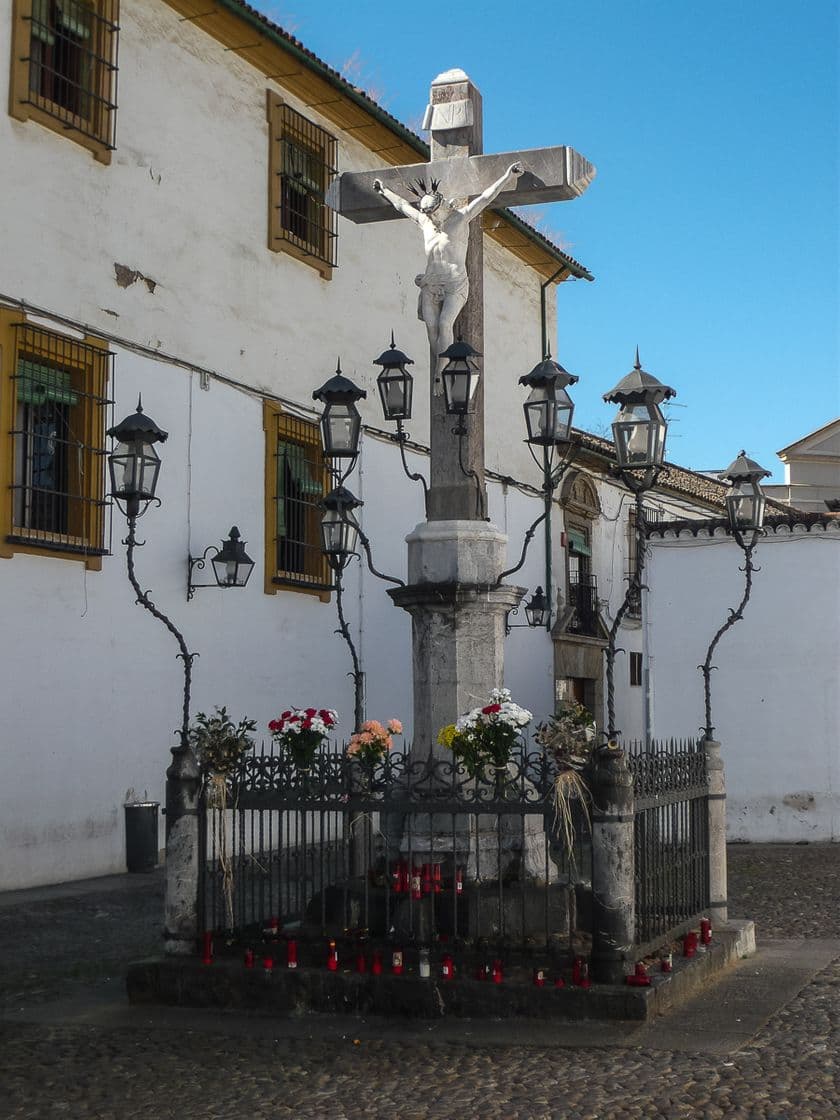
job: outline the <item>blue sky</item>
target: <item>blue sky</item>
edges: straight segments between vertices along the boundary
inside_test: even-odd
[[[578,425],[602,431],[613,415],[600,396],[631,368],[637,343],[645,369],[677,389],[668,446],[668,458],[698,470],[726,466],[742,447],[783,480],[776,451],[840,415],[838,167],[838,12],[836,0],[709,0],[701,4],[671,0],[595,0],[513,4],[485,3],[390,5],[359,0],[341,5],[325,0],[262,1],[262,10],[417,131],[433,76],[460,65],[480,88],[484,99],[485,152],[563,144],[574,146],[597,166],[599,176],[581,199],[544,208],[540,228],[590,269],[596,281],[564,284],[558,291],[559,361],[581,377],[574,391]]]

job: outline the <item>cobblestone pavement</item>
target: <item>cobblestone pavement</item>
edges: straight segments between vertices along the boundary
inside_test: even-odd
[[[822,971],[745,1045],[723,1058],[688,1052],[627,1047],[545,1048],[517,1045],[436,1045],[421,1041],[353,1041],[351,1019],[345,1039],[246,1037],[190,1029],[106,1028],[84,1025],[17,1023],[0,1027],[0,1116],[25,1119],[63,1115],[84,1120],[154,1120],[176,1116],[183,1120],[293,1117],[297,1120],[450,1120],[609,1120],[694,1117],[712,1120],[836,1120],[840,1113],[840,959]],[[755,918],[760,943],[771,937],[840,937],[840,846],[736,846],[730,850],[731,913]],[[47,904],[56,954],[63,957],[59,902]],[[0,908],[0,954],[6,950],[14,921]],[[124,944],[136,947],[135,936],[144,926],[125,917]],[[117,944],[100,941],[99,959],[120,957]],[[35,969],[36,990],[43,999],[44,979]],[[76,955],[85,948],[82,934],[72,939]],[[32,903],[30,918],[38,919],[40,904]],[[18,998],[25,998],[26,983],[18,986]],[[63,958],[68,971],[74,952]]]

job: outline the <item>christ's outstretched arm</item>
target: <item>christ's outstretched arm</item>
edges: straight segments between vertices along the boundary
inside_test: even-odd
[[[460,212],[470,221],[478,214],[482,212],[501,192],[508,183],[522,175],[524,170],[521,164],[517,162],[511,165],[499,179],[464,207],[460,208]]]
[[[380,179],[375,179],[373,185],[374,190],[381,195],[401,214],[419,224],[420,215],[418,210],[404,199],[383,185]]]

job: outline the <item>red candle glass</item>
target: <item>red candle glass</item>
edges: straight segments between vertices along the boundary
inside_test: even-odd
[[[298,957],[297,942],[293,939],[289,939],[287,943],[286,952],[286,958],[287,968],[292,969],[296,969],[298,966]]]
[[[431,864],[427,863],[423,863],[421,871],[421,884],[422,894],[427,895],[432,894],[432,873]]]
[[[421,870],[420,866],[416,864],[412,866],[410,883],[412,899],[421,899]]]
[[[661,969],[663,973],[668,973],[672,972],[673,966],[673,954],[669,952],[662,957],[661,962]]]
[[[712,937],[712,932],[711,921],[707,917],[700,920],[700,940],[703,945],[707,945],[710,944]]]
[[[690,959],[696,955],[697,945],[697,934],[694,932],[688,932],[683,939],[683,956]]]
[[[253,969],[255,961],[254,953],[252,949],[249,948],[245,950],[244,957],[244,967],[247,969]]]
[[[565,983],[564,978],[559,974],[554,981],[554,985],[555,989],[561,989],[566,987]]]
[[[534,968],[533,973],[533,985],[539,987],[543,987],[545,983],[545,973],[543,968]]]
[[[501,959],[495,959],[493,963],[491,976],[494,984],[501,984],[503,980],[503,968]]]
[[[392,953],[392,965],[391,970],[393,975],[402,975],[404,970],[404,955],[402,949],[395,949]]]
[[[327,969],[331,971],[338,971],[338,953],[335,940],[330,940],[328,944],[327,965]]]
[[[433,864],[433,889],[435,894],[438,894],[442,892],[442,871],[440,863]]]
[[[356,960],[356,973],[363,974],[367,972],[367,961],[364,953],[360,951],[357,953]]]
[[[443,980],[448,981],[453,980],[455,971],[453,958],[450,953],[443,954],[441,965]]]
[[[374,975],[381,975],[383,971],[382,953],[381,950],[374,950],[371,967],[371,973]]]
[[[457,894],[461,894],[463,891],[463,868],[457,867],[455,871],[455,890]]]
[[[203,945],[202,964],[209,965],[213,963],[213,941],[211,932],[205,932],[203,935]]]
[[[264,971],[267,976],[272,974],[274,963],[273,956],[269,951],[263,954],[262,963]]]
[[[391,875],[392,883],[392,889],[394,893],[403,893],[402,862],[403,861],[399,860],[394,863]]]

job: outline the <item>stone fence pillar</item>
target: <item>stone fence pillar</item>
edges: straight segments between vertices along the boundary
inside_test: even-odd
[[[724,766],[721,756],[721,743],[707,738],[703,743],[705,751],[705,762],[708,785],[708,844],[709,872],[708,881],[711,919],[714,926],[727,922],[728,913],[727,892],[726,811],[726,792]]]
[[[598,752],[592,790],[592,886],[593,934],[592,965],[593,979],[603,983],[622,983],[625,972],[625,958],[630,955],[635,941],[635,920],[634,797],[633,782],[623,750],[605,747]]]
[[[185,743],[172,750],[173,760],[166,773],[166,814],[165,905],[164,950],[169,955],[187,955],[196,952],[198,935],[198,881],[199,859],[198,808],[200,785],[200,773],[190,744]]]

